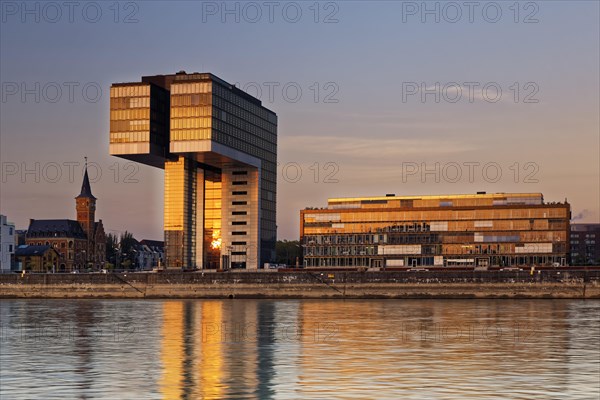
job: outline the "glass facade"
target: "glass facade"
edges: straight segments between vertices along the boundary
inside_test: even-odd
[[[489,194],[438,196],[421,196],[338,199],[330,199],[328,209],[306,209],[301,211],[301,238],[304,250],[304,262],[306,267],[415,267],[419,266],[446,267],[503,267],[517,265],[563,265],[568,262],[570,205],[566,203],[544,204],[542,194],[502,194]]]
[[[214,269],[218,268],[220,264],[222,244],[222,189],[221,174],[215,172],[205,171],[204,192],[205,197],[204,204],[204,247],[206,250],[204,253],[204,264],[205,268]]]
[[[257,200],[260,204],[260,222],[259,243],[261,259],[260,265],[275,259],[276,225],[276,213],[277,137],[277,119],[276,115],[250,99],[248,95],[238,89],[230,90],[222,83],[216,82],[213,86],[213,140],[221,144],[249,154],[254,157],[261,160],[261,164],[258,178],[259,182],[254,182],[260,186],[259,196]],[[231,181],[244,182],[240,178]],[[238,253],[242,250],[233,250]]]
[[[165,235],[167,268],[222,268],[225,262],[239,268],[255,269],[275,258],[276,218],[277,115],[262,106],[259,100],[211,74],[205,73],[183,73],[143,77],[141,83],[128,83],[114,84],[111,88],[111,115],[110,148],[111,154],[165,169]]]
[[[170,123],[171,131],[171,140],[177,141],[192,140],[211,140],[212,103],[211,82],[207,82],[175,83],[171,84],[171,119]]]
[[[117,155],[143,163],[161,167],[166,157],[169,140],[169,94],[165,89],[149,83],[136,83],[132,84],[116,84],[111,87],[110,94],[110,140],[111,154]]]
[[[165,253],[169,255],[169,266],[175,268],[183,268],[190,265],[195,260],[195,250],[196,232],[195,214],[197,186],[197,176],[195,166],[193,161],[184,157],[180,157],[175,161],[169,161],[165,163],[165,200],[164,208]]]

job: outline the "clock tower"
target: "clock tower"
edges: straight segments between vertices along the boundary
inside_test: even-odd
[[[85,171],[81,189],[81,193],[76,198],[76,204],[77,220],[85,231],[89,241],[94,233],[96,199],[92,194],[87,169],[87,159],[86,162]]]

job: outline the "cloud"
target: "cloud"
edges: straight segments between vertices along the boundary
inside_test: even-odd
[[[291,151],[295,154],[302,153],[308,153],[312,155],[320,155],[330,157],[349,158],[366,161],[405,158],[409,156],[421,156],[425,155],[438,157],[461,154],[478,150],[478,146],[471,143],[464,143],[459,140],[443,139],[387,138],[366,137],[362,138],[331,136],[318,136],[302,135],[287,138],[281,142],[281,150],[286,151]]]

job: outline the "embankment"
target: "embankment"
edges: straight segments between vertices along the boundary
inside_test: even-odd
[[[572,270],[567,271],[536,271],[533,275],[528,271],[422,271],[350,272],[346,271],[302,272],[192,272],[95,274],[0,274],[0,298],[531,298],[600,299],[600,270]]]

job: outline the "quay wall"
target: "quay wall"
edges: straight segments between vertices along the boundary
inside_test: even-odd
[[[375,272],[333,271],[273,272],[269,271],[247,272],[191,272],[80,274],[0,274],[0,298],[199,298],[457,298],[565,298],[600,299],[600,270],[576,270],[562,271],[544,270],[535,272],[525,271],[382,271]]]

